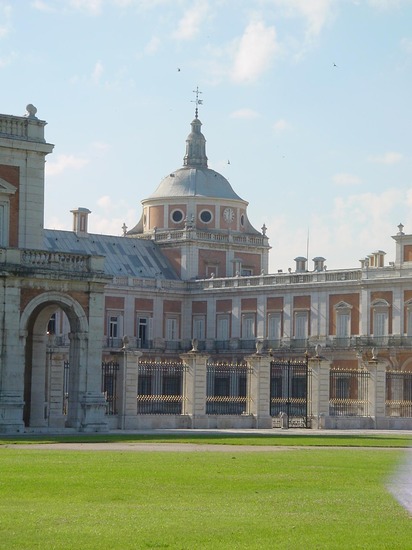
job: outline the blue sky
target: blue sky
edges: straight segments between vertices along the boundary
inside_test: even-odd
[[[121,234],[123,222],[131,229],[141,216],[141,200],[150,195],[164,176],[182,165],[186,141],[194,111],[194,89],[199,86],[203,101],[198,118],[202,120],[210,167],[222,173],[241,197],[249,202],[248,215],[256,229],[266,223],[271,246],[270,272],[294,266],[293,258],[306,254],[309,232],[309,259],[324,255],[328,269],[358,267],[360,259],[378,248],[387,252],[387,261],[394,260],[394,236],[401,221],[412,234],[412,0],[0,0],[0,112],[22,116],[28,103],[36,105],[39,118],[47,121],[46,138],[56,146],[46,165],[45,226],[50,228],[71,229],[71,210],[80,206],[91,209],[89,231],[97,233]]]

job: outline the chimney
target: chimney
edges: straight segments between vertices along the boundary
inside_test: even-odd
[[[86,237],[88,234],[88,215],[92,212],[86,208],[79,207],[77,210],[70,210],[73,214],[73,231],[77,236],[82,237]]]
[[[325,258],[321,257],[316,257],[312,260],[314,263],[314,270],[315,272],[319,272],[324,271],[324,263],[326,260]]]
[[[307,258],[303,257],[298,257],[293,260],[296,262],[296,266],[295,271],[298,273],[303,273],[307,271],[306,266]]]

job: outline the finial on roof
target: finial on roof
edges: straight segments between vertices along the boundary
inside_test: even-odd
[[[404,226],[401,222],[398,226],[398,235],[404,235],[403,231],[404,227]]]
[[[196,90],[192,90],[194,91],[192,92],[196,94],[196,99],[191,101],[194,102],[195,102],[196,106],[195,111],[195,116],[196,120],[198,117],[198,106],[203,104],[203,100],[199,99],[199,94],[203,94],[202,93],[197,86]]]

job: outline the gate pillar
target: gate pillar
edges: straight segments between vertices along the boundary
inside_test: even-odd
[[[271,359],[270,355],[257,353],[246,358],[249,368],[249,381],[248,408],[247,412],[254,417],[255,423],[255,428],[265,429],[272,428],[272,419],[270,415],[270,388],[271,366],[270,368]]]
[[[16,284],[9,284],[2,280],[0,288],[0,298],[3,309],[0,321],[0,433],[16,433],[24,431],[23,411],[24,405],[24,375],[26,331],[19,331],[20,290]]]
[[[309,360],[309,369],[311,369],[312,380],[311,387],[311,393],[310,397],[312,406],[312,428],[317,429],[324,429],[327,425],[327,417],[329,417],[329,404],[330,382],[330,370],[331,362],[322,357],[311,357]]]
[[[363,364],[370,374],[368,386],[369,416],[373,419],[376,428],[380,428],[380,419],[385,419],[386,409],[385,411],[386,387],[386,367],[385,363],[377,359],[373,359]]]
[[[69,334],[70,344],[70,358],[69,405],[68,418],[66,424],[67,427],[72,427],[84,432],[99,432],[109,430],[105,416],[106,406],[105,398],[101,390],[101,354],[93,353],[93,346],[89,346],[89,334],[78,332]]]
[[[183,402],[182,413],[191,417],[192,423],[192,428],[208,428],[208,422],[206,412],[207,378],[207,363],[209,355],[195,351],[191,351],[180,356],[183,362],[185,367],[183,375]]]
[[[136,428],[137,408],[137,401],[136,401],[138,382],[138,363],[140,358],[143,354],[142,352],[123,349],[118,356],[120,365],[118,385],[118,407],[120,424],[117,428],[124,430],[131,430]]]

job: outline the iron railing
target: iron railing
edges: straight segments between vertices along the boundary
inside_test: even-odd
[[[412,372],[387,370],[386,373],[386,388],[385,411],[386,416],[395,417],[412,417]]]
[[[117,406],[117,402],[118,398],[117,393],[117,381],[119,369],[119,363],[112,361],[107,362],[102,362],[102,392],[104,393],[106,401],[106,414],[111,415],[115,415],[118,413]]]
[[[137,406],[137,414],[143,414],[166,415],[178,415],[182,414],[183,396],[183,375],[185,367],[181,362],[139,362],[138,371]]]
[[[270,397],[270,414],[274,420],[273,427],[310,427],[311,405],[310,394],[311,396],[311,372],[308,365],[308,356],[303,360],[277,360],[271,362]],[[282,426],[282,422],[287,424]]]
[[[234,364],[222,362],[208,362],[207,367],[206,415],[236,415],[247,414],[248,408],[248,376],[249,368],[246,363],[242,362],[238,364]]]
[[[370,378],[370,374],[367,370],[361,369],[354,369],[332,368],[330,372],[329,416],[350,416],[369,417],[369,412],[368,386]]]

